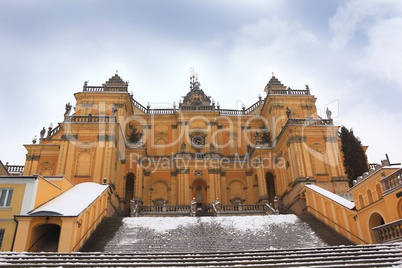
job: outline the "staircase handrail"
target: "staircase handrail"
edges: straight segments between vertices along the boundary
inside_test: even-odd
[[[278,210],[274,208],[269,204],[267,202],[265,203],[264,204],[264,208],[265,208],[264,210],[266,211],[267,215],[277,215],[279,214],[279,210]]]
[[[86,235],[92,228],[107,210],[107,208],[105,208],[95,220],[93,223],[86,231],[82,236],[80,239],[72,249],[72,251],[73,253],[75,249],[80,243],[84,238]]]
[[[326,219],[330,221],[337,226],[345,231],[349,234],[353,236],[361,241],[366,244],[370,244],[361,238],[357,236],[345,228],[323,214],[321,212],[310,206],[305,207],[308,208],[310,208],[322,216]]]

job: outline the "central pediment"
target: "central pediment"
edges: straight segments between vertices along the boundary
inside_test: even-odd
[[[190,90],[184,98],[183,101],[182,105],[187,106],[210,106],[211,104],[211,99],[209,95],[208,97],[200,87],[200,82],[197,80],[193,79],[190,83]]]

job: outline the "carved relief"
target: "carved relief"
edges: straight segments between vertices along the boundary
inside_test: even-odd
[[[92,167],[93,161],[93,151],[91,150],[86,149],[81,149],[78,153],[76,162],[75,175],[76,176],[91,176]]]

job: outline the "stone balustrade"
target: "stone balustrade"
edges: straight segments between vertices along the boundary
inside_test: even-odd
[[[373,228],[377,242],[380,243],[384,243],[402,241],[402,219],[383,225]]]
[[[148,216],[152,215],[157,216],[157,215],[162,216],[166,216],[170,215],[175,216],[181,215],[185,216],[189,216],[191,212],[191,208],[190,205],[177,205],[171,206],[167,205],[161,206],[142,206],[142,205],[138,207],[138,211],[137,215],[140,216]]]
[[[4,167],[6,167],[8,173],[13,174],[11,173],[16,174],[14,173],[22,174],[24,170],[24,166],[22,165],[8,165],[8,164]]]
[[[400,169],[398,170],[386,177],[381,179],[381,181],[383,189],[383,194],[384,196],[398,189],[402,188],[402,169]]]
[[[65,122],[78,123],[107,123],[116,122],[116,117],[114,116],[95,116],[91,114],[84,116],[75,116],[77,115],[70,116],[65,116]]]
[[[288,88],[290,89],[282,90],[274,90],[270,89],[268,92],[268,95],[310,95],[310,91],[309,89],[303,90],[295,90]]]

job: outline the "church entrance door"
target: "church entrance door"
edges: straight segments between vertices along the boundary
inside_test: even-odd
[[[269,203],[274,204],[274,199],[276,195],[275,184],[275,179],[274,174],[270,173],[272,172],[267,172],[265,178],[266,178],[267,194],[268,192]]]
[[[130,200],[134,198],[134,193],[135,175],[131,172],[127,174],[125,178],[125,213],[130,214]]]
[[[202,179],[198,179],[194,181],[192,187],[192,194],[195,199],[197,203],[197,207],[201,205],[205,205],[205,204],[207,200],[207,187],[206,182]]]

